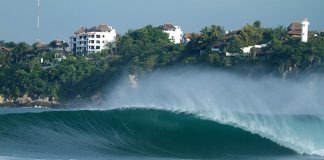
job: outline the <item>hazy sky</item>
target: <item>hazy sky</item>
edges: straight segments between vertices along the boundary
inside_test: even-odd
[[[261,20],[264,26],[272,27],[280,25],[288,26],[293,21],[300,20],[307,16],[310,21],[312,30],[324,30],[324,0],[158,0],[59,0],[41,0],[41,8],[37,11],[37,0],[0,0],[0,40],[13,41],[17,42],[24,41],[31,43],[35,41],[38,36],[42,42],[48,42],[54,39],[60,39],[67,40],[70,35],[81,26],[90,27],[99,24],[105,23],[113,26],[119,33],[123,33],[130,29],[135,29],[149,24],[156,25],[167,23],[172,23],[176,25],[180,25],[185,32],[198,32],[205,26],[213,24],[224,26],[228,30],[239,28],[247,23],[251,23],[255,20]],[[37,14],[41,14],[41,29],[37,33]]]

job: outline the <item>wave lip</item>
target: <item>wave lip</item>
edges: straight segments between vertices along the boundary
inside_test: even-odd
[[[292,150],[282,146],[268,139],[236,127],[209,120],[199,118],[193,114],[181,113],[152,109],[116,109],[118,110],[96,111],[62,111],[35,113],[27,113],[0,115],[0,148],[7,147],[7,150],[0,150],[0,154],[4,152],[12,151],[16,152],[23,151],[37,152],[41,152],[51,154],[77,154],[81,151],[85,151],[91,155],[99,154],[132,155],[163,157],[188,158],[210,158],[239,155],[237,156],[293,155],[297,153]]]

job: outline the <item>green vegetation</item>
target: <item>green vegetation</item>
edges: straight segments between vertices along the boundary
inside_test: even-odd
[[[324,66],[322,61],[324,58],[324,36],[316,32],[317,36],[312,36],[308,43],[302,43],[299,38],[290,38],[285,27],[269,28],[263,28],[260,21],[256,21],[251,25],[246,25],[242,29],[226,34],[223,27],[213,25],[202,29],[200,33],[191,33],[191,41],[187,44],[174,44],[170,42],[167,34],[161,31],[158,27],[154,27],[150,25],[137,30],[131,30],[119,37],[115,45],[110,44],[107,50],[97,53],[90,54],[83,56],[70,53],[65,51],[67,44],[62,44],[64,49],[63,51],[51,51],[38,44],[15,43],[11,42],[1,44],[0,57],[0,95],[9,98],[15,98],[27,95],[33,98],[44,97],[49,97],[56,100],[63,101],[79,98],[81,99],[88,98],[96,94],[102,87],[112,83],[114,78],[119,75],[124,71],[134,74],[140,75],[161,68],[176,65],[191,65],[195,64],[204,65],[225,69],[238,68],[242,66],[248,66],[250,70],[257,68],[261,68],[258,73],[266,73],[286,77],[293,76],[299,73],[311,73],[323,70]],[[268,46],[259,50],[252,48],[250,54],[243,54],[241,48],[258,44],[268,44]],[[226,56],[225,52],[236,53],[236,56]],[[216,51],[211,49],[217,45],[219,50]],[[54,42],[50,42],[50,46],[54,46]]]
[[[42,96],[50,97],[53,99],[65,100],[80,97],[88,97],[94,95],[100,88],[111,80],[117,72],[119,63],[118,56],[108,58],[109,51],[106,51],[85,57],[69,54],[68,53],[66,59],[59,62],[58,58],[54,58],[58,53],[46,51],[42,52],[24,43],[20,43],[12,47],[14,48],[12,52],[3,52],[0,57],[2,66],[0,69],[0,93],[6,97],[16,98],[24,95],[28,95],[34,98]],[[11,43],[6,43],[4,47],[8,47]],[[44,63],[41,63],[41,58],[43,58]]]

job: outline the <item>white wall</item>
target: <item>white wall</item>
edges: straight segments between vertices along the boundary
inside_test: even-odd
[[[181,26],[174,26],[177,28],[173,31],[167,30],[163,30],[163,32],[167,33],[169,35],[169,39],[174,43],[177,44],[182,42],[182,39],[183,33],[180,27]]]
[[[301,37],[301,41],[304,42],[308,42],[308,27],[310,23],[306,20],[308,19],[305,19],[302,23],[302,31],[301,35],[302,33]]]
[[[117,34],[115,29],[113,29],[109,32],[90,32],[82,34],[78,34],[70,37],[71,41],[70,45],[72,49],[73,48],[73,44],[76,44],[76,52],[81,52],[85,49],[86,52],[96,52],[101,51],[104,49],[106,49],[106,44],[110,43],[115,42]],[[74,38],[76,38],[76,41],[73,41]],[[79,37],[81,36],[82,38]],[[80,43],[81,41],[81,45]]]
[[[110,43],[115,42],[117,34],[114,28],[111,32],[94,32],[88,33],[88,51],[90,52],[94,52],[103,51],[101,50],[106,49],[106,44]],[[94,37],[93,37],[89,35],[94,35]],[[97,37],[98,36],[100,37]],[[98,47],[100,48],[97,48]]]

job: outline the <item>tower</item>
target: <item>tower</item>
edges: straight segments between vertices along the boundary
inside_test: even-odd
[[[307,41],[308,43],[308,27],[310,23],[308,21],[306,17],[302,22],[302,28],[301,37],[301,41],[306,43]]]
[[[38,11],[37,16],[37,42],[39,42],[39,38],[40,24],[40,14],[39,16],[40,12],[40,0],[38,0],[37,3],[37,13]]]

